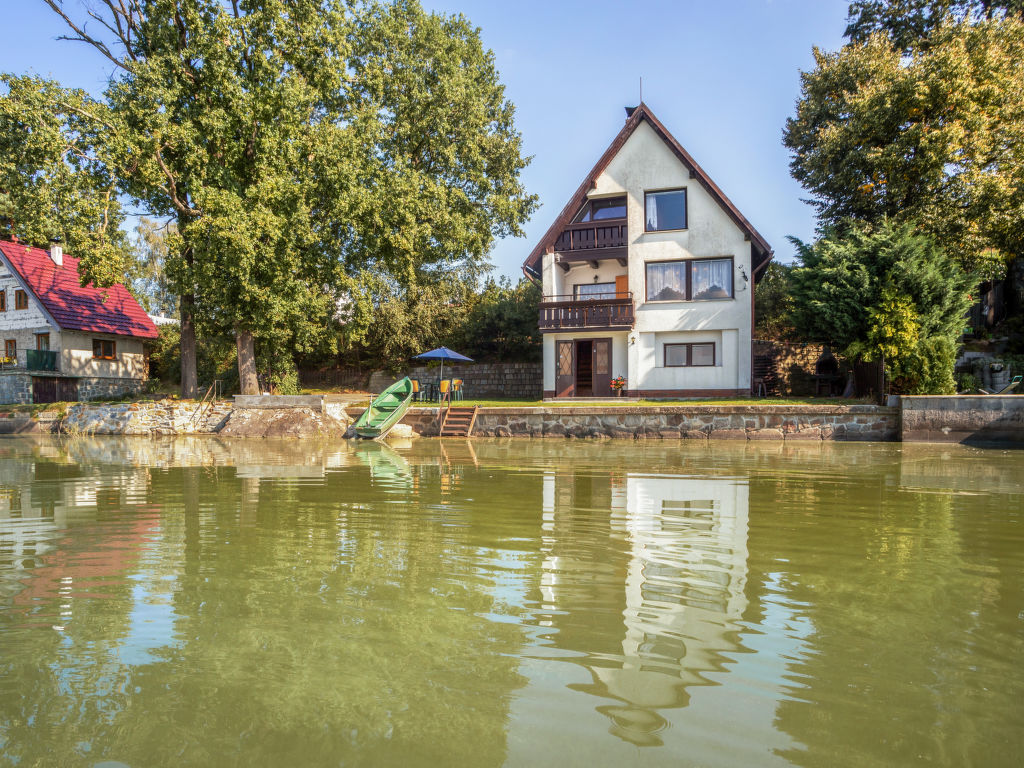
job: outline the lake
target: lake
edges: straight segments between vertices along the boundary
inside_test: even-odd
[[[375,444],[161,438],[0,439],[0,765],[37,766],[903,766],[1017,766],[1024,748],[1024,451],[906,444],[787,444],[446,440]]]

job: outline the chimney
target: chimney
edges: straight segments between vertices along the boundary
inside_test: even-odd
[[[50,249],[50,256],[55,265],[59,267],[62,266],[63,260],[63,252],[60,238],[51,238]]]

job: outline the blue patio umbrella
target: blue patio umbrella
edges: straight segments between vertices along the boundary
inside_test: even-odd
[[[414,359],[437,360],[441,361],[440,373],[439,380],[443,380],[443,364],[445,360],[453,361],[472,362],[474,361],[470,358],[453,351],[443,346],[415,356]]]

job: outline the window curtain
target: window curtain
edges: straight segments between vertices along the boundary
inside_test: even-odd
[[[657,201],[657,196],[649,193],[646,197],[646,231],[656,231],[658,228]]]
[[[732,261],[725,259],[693,262],[693,300],[731,298],[732,294]]]
[[[671,262],[659,264],[647,264],[647,301],[678,301],[686,299],[686,272],[687,264],[683,262]]]

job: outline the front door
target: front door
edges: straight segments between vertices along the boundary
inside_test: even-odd
[[[593,343],[592,360],[592,395],[599,397],[608,397],[612,394],[610,385],[611,379],[611,363],[612,339],[595,339]]]
[[[575,349],[576,361],[575,393],[577,397],[588,397],[593,396],[593,342],[589,339],[584,340],[577,340]]]
[[[572,397],[575,393],[575,367],[574,342],[570,340],[558,340],[556,344],[556,397]]]

